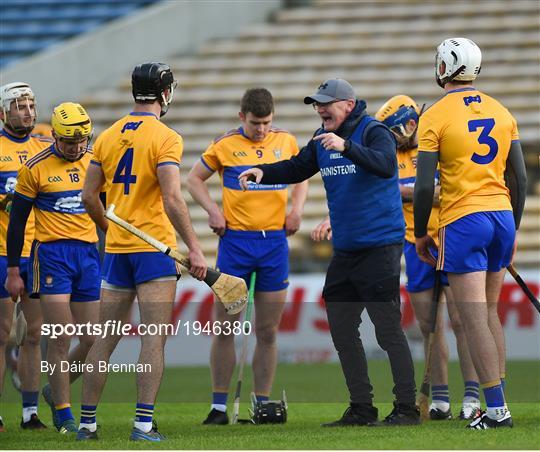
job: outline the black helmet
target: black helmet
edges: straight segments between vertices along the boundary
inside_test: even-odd
[[[135,101],[139,103],[152,103],[158,99],[162,107],[161,117],[165,114],[172,99],[174,90],[177,84],[168,65],[161,63],[151,62],[137,65],[132,72],[132,91]],[[168,96],[164,96],[164,91],[169,90]]]

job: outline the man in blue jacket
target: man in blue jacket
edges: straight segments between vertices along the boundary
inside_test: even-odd
[[[259,184],[299,183],[320,171],[326,191],[331,225],[334,254],[328,269],[323,293],[332,339],[338,354],[350,394],[350,405],[340,419],[323,426],[368,425],[377,423],[378,410],[372,405],[373,395],[367,369],[367,361],[358,330],[361,320],[361,313],[366,309],[374,325],[378,343],[388,354],[395,386],[393,391],[396,397],[393,410],[383,421],[385,425],[412,425],[421,423],[415,404],[415,388],[413,364],[407,341],[401,327],[399,287],[400,263],[405,229],[398,183],[396,145],[392,133],[383,125],[367,114],[365,101],[357,100],[353,87],[344,79],[329,79],[320,85],[316,94],[304,98],[304,104],[312,104],[322,120],[322,126],[296,157],[273,164],[259,165],[240,174],[239,181],[244,190],[256,190]]]

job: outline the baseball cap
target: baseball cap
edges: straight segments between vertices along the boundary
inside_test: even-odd
[[[319,86],[317,93],[304,98],[304,104],[311,104],[315,102],[325,103],[337,100],[357,99],[353,88],[350,83],[343,79],[337,78],[328,79]]]

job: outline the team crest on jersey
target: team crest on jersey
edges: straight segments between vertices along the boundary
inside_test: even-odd
[[[278,148],[277,148],[273,150],[274,155],[277,160],[280,160],[282,155],[282,150]]]
[[[82,204],[81,194],[79,194],[74,196],[60,197],[56,202],[54,206],[54,210],[59,211],[62,213],[71,213],[75,214],[80,213],[85,213],[85,210]]]
[[[411,160],[413,168],[415,168],[416,170],[417,164],[417,157],[413,157],[412,159],[411,157]]]
[[[48,287],[52,287],[53,283],[53,276],[51,275],[46,275],[45,280],[45,286]]]

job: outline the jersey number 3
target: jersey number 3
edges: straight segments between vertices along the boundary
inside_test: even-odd
[[[121,158],[119,162],[112,181],[114,183],[119,183],[124,184],[124,195],[129,195],[130,189],[130,184],[136,184],[137,176],[132,174],[133,157],[134,149],[129,147],[125,152]]]
[[[469,132],[473,132],[480,128],[482,129],[480,134],[477,139],[478,143],[487,145],[489,147],[489,151],[486,155],[481,155],[475,152],[470,159],[477,164],[488,164],[492,162],[498,153],[498,142],[491,136],[489,134],[495,126],[495,121],[492,117],[486,119],[482,119],[472,120],[468,122],[468,128]]]

